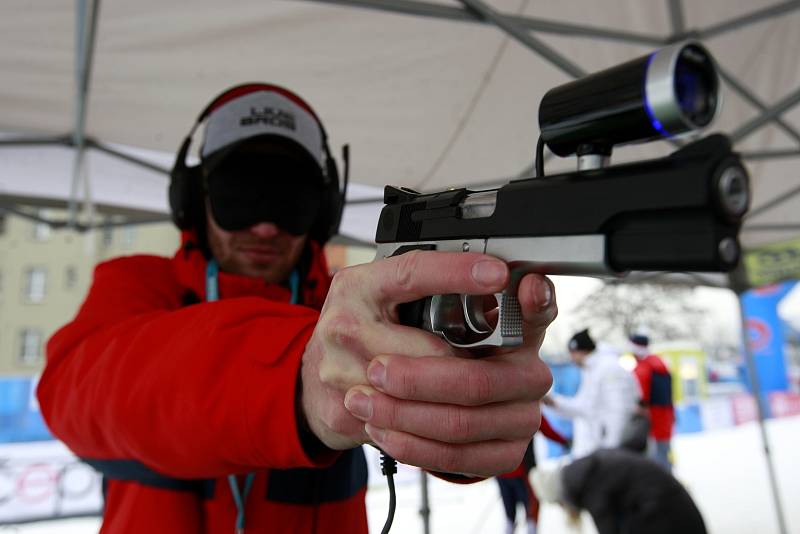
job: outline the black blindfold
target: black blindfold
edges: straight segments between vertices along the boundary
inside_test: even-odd
[[[311,229],[321,206],[324,191],[322,174],[318,166],[309,158],[300,158],[286,154],[237,153],[229,156],[213,168],[206,178],[206,189],[214,219],[221,228],[228,231],[242,230],[262,222],[269,222],[294,235],[307,234]]]

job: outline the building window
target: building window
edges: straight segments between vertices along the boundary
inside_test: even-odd
[[[28,303],[40,303],[44,300],[46,289],[46,270],[41,267],[33,267],[26,270],[25,285],[25,296]]]
[[[122,229],[122,243],[125,248],[129,249],[133,247],[136,239],[136,227],[133,225],[125,225]]]
[[[51,227],[49,224],[41,222],[35,222],[33,226],[33,239],[37,241],[45,241],[49,239],[51,235]],[[43,210],[39,210],[37,213],[38,216],[42,218],[47,219],[49,215],[48,211]]]
[[[113,240],[113,226],[107,225],[102,227],[101,236],[101,246],[105,248],[109,248],[112,244]]]
[[[77,284],[77,268],[74,266],[67,266],[65,269],[65,274],[64,283],[65,289],[69,290],[74,288]]]
[[[40,330],[31,328],[32,329],[23,329],[20,333],[20,343],[19,362],[28,365],[35,365],[41,363],[43,359],[42,354],[42,334]]]

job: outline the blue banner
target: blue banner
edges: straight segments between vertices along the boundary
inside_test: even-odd
[[[788,380],[784,354],[784,342],[783,325],[777,310],[779,302],[795,287],[796,281],[789,281],[749,291],[742,295],[741,300],[745,316],[746,338],[755,361],[756,370],[762,394],[762,406],[768,406],[765,400],[770,391],[788,391]],[[753,390],[748,378],[747,383],[748,389]]]
[[[36,380],[29,377],[6,377],[0,379],[0,443],[28,442],[54,439],[48,430],[42,418],[35,395]]]

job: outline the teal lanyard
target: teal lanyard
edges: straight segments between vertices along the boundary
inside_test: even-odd
[[[231,491],[236,505],[237,511],[236,530],[237,534],[244,532],[245,524],[245,506],[246,500],[251,488],[255,477],[255,473],[248,473],[245,478],[244,487],[240,489],[236,475],[229,475],[228,479]],[[219,289],[218,278],[219,268],[216,260],[212,259],[207,263],[206,274],[206,302],[213,302],[219,300]],[[300,286],[299,274],[297,270],[293,270],[290,276],[289,281],[291,292],[291,304],[296,304],[299,302]]]

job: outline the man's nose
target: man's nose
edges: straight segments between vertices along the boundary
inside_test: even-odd
[[[261,222],[254,225],[249,228],[249,232],[254,235],[260,238],[270,238],[276,236],[279,232],[279,228],[276,224],[269,222]]]

